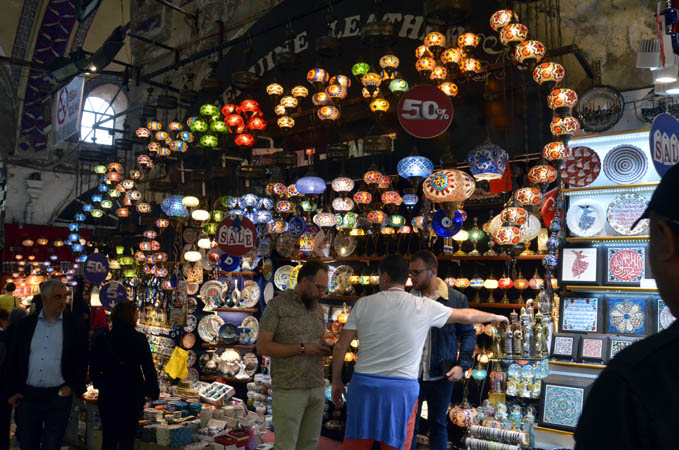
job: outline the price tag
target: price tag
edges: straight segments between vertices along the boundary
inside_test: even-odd
[[[438,136],[445,132],[453,121],[453,106],[448,96],[436,87],[428,85],[421,85],[411,89],[402,96],[399,102],[397,112],[399,122],[405,131],[415,137],[422,139],[430,139]]]

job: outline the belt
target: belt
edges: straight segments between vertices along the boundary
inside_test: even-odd
[[[51,387],[40,387],[26,386],[26,389],[24,395],[29,398],[45,399],[57,396],[61,386]]]

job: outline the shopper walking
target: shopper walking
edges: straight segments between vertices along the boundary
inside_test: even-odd
[[[60,448],[71,410],[74,394],[80,395],[84,392],[87,367],[87,330],[68,313],[64,313],[67,303],[68,288],[58,280],[48,280],[41,285],[42,310],[14,324],[9,334],[8,351],[5,367],[6,390],[9,404],[16,409],[15,416],[21,448],[27,450],[39,449],[56,450]]]
[[[317,300],[328,291],[328,266],[319,262],[306,262],[300,270],[296,287],[277,296],[267,305],[260,322],[260,332],[257,344],[258,354],[271,356],[271,371],[273,394],[272,408],[276,450],[314,450],[319,439],[325,402],[324,385],[323,358],[330,355],[330,348],[323,343],[324,323],[323,311]]]
[[[440,328],[430,328],[425,341],[419,372],[420,393],[411,449],[416,449],[416,436],[419,430],[420,416],[423,402],[427,401],[429,430],[429,445],[432,450],[448,450],[447,427],[448,423],[447,412],[453,391],[454,383],[462,379],[464,371],[472,367],[476,337],[474,325],[458,323],[449,323]],[[447,286],[444,281],[437,277],[438,261],[436,257],[430,250],[420,250],[410,258],[409,274],[413,284],[412,294],[434,300],[449,308],[468,308],[468,301],[465,295]]]
[[[675,357],[679,352],[679,320],[663,331],[634,344],[618,353],[596,380],[587,399],[575,433],[576,449],[583,450],[608,448],[624,450],[643,449],[666,450],[679,448],[679,429],[677,422],[676,404],[679,400],[679,360]],[[642,218],[650,218],[650,234],[649,257],[652,274],[655,278],[660,295],[675,317],[679,316],[679,223],[679,210],[677,202],[679,195],[679,165],[674,165],[663,177],[656,189]],[[655,301],[654,297],[649,296],[648,301]]]
[[[9,370],[4,365],[6,360],[7,352],[7,345],[9,340],[9,336],[13,329],[12,325],[18,321],[26,317],[28,313],[24,308],[18,307],[13,309],[9,315],[8,324],[5,330],[0,331],[0,385],[5,386],[6,382],[5,370]],[[4,398],[0,404],[0,450],[6,450],[10,448],[10,427],[12,406]]]
[[[5,287],[5,294],[0,295],[0,309],[7,311],[8,313],[14,308],[20,306],[18,301],[14,294],[16,287],[15,283],[9,282]]]
[[[146,337],[135,329],[140,314],[135,302],[122,302],[115,305],[111,313],[112,330],[101,336],[95,341],[91,354],[90,376],[95,387],[99,390],[98,405],[103,431],[102,450],[130,450],[134,448],[137,427],[142,415],[145,398],[158,399],[159,395],[158,379],[149,345]]]
[[[395,255],[386,257],[380,264],[379,271],[381,292],[361,299],[356,303],[333,351],[332,376],[332,397],[335,405],[340,408],[344,403],[342,397],[346,394],[341,375],[345,354],[351,341],[357,337],[360,343],[359,351],[347,398],[346,434],[343,449],[371,449],[376,441],[384,449],[409,449],[412,441],[419,390],[418,376],[425,340],[431,327],[441,328],[447,323],[508,322],[506,317],[471,309],[452,309],[430,299],[406,293],[404,289],[410,265],[402,256]]]

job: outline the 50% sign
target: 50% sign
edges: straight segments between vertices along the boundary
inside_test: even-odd
[[[415,137],[422,139],[430,139],[438,136],[445,132],[453,121],[453,106],[448,96],[435,86],[421,85],[411,89],[402,96],[399,102],[397,112],[399,122],[405,131]]]

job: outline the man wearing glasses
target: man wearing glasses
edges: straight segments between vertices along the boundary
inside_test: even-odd
[[[611,360],[595,382],[587,398],[575,434],[575,450],[592,449],[643,449],[666,450],[679,448],[679,431],[676,406],[679,399],[679,359],[675,358],[679,351],[679,320],[675,322],[659,333],[637,342],[621,351]],[[659,293],[675,318],[679,315],[679,200],[679,163],[667,172],[654,192],[646,210],[639,220],[650,219],[649,259],[652,276],[656,281]],[[648,295],[647,302],[656,302],[656,296]]]
[[[257,349],[259,355],[271,356],[271,371],[273,394],[272,408],[276,450],[315,450],[320,434],[325,400],[325,388],[323,358],[330,355],[330,349],[323,341],[325,326],[323,310],[317,299],[326,294],[328,283],[328,266],[322,262],[311,261],[304,264],[299,272],[297,285],[274,298],[267,306],[261,318]]]
[[[447,450],[447,411],[453,391],[453,383],[462,380],[464,370],[471,368],[476,339],[474,326],[470,324],[451,323],[439,328],[431,328],[426,339],[419,371],[420,390],[414,435],[411,449],[416,449],[416,437],[419,426],[422,403],[426,400],[428,408],[428,420],[430,427],[429,443],[432,450]],[[448,308],[468,308],[468,301],[465,295],[447,286],[444,281],[437,277],[438,261],[436,257],[430,250],[420,250],[410,258],[409,274],[413,284],[412,294],[434,300]]]

